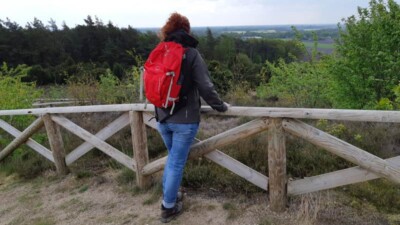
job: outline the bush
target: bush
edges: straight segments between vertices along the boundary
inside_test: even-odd
[[[9,68],[5,62],[0,69],[0,108],[4,110],[5,109],[11,109],[30,108],[35,99],[41,95],[40,91],[36,90],[36,86],[35,83],[30,83],[22,82],[22,78],[26,77],[31,68],[25,65],[20,65],[15,68]]]
[[[27,83],[20,81],[27,75],[31,68],[24,65],[20,65],[15,68],[8,68],[7,64],[5,62],[0,69],[0,109],[10,109],[31,108],[34,100],[40,96],[41,92],[36,89],[35,83]],[[22,146],[17,149],[1,163],[0,169],[8,173],[16,173],[25,178],[32,178],[45,169],[49,167],[49,164],[44,161],[42,157],[23,146]],[[13,126],[21,130],[25,129],[35,118],[32,116],[17,116],[13,117],[3,117],[1,118]],[[0,130],[0,146],[2,147],[7,145],[12,140],[11,137],[2,130]]]

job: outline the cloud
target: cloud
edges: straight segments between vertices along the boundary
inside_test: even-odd
[[[76,0],[61,1],[57,0],[14,0],[3,2],[0,8],[1,19],[8,17],[22,25],[36,17],[46,23],[51,17],[59,23],[65,21],[70,27],[79,24],[83,24],[83,19],[89,15],[96,16],[106,22],[111,21],[122,28],[130,25],[134,27],[159,27],[163,25],[171,13],[176,11],[186,16],[190,19],[192,26],[242,25],[294,24],[315,23],[338,23],[341,18],[356,14],[358,4],[367,8],[369,0],[295,0],[181,0],[116,0],[110,1]]]

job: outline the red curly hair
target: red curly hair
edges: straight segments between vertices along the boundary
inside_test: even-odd
[[[161,29],[159,36],[162,41],[171,33],[174,31],[181,29],[182,29],[188,33],[190,32],[190,23],[187,17],[184,16],[176,12],[171,14],[166,23]]]

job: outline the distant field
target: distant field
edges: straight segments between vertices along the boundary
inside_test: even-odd
[[[326,49],[333,50],[334,46],[334,44],[332,43],[318,43],[318,49]],[[303,42],[307,48],[312,48],[314,44],[313,42]]]

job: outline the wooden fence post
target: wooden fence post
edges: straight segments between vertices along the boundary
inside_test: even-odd
[[[57,124],[53,122],[50,115],[46,114],[42,116],[46,129],[49,141],[50,147],[52,151],[53,156],[57,172],[60,175],[65,175],[69,173],[69,170],[66,164],[65,157],[65,153],[64,146],[61,133],[60,128]]]
[[[132,139],[134,158],[136,162],[136,175],[137,185],[141,188],[145,188],[149,186],[151,182],[150,176],[146,176],[142,174],[142,170],[145,165],[149,162],[147,142],[147,136],[145,123],[143,121],[143,112],[139,111],[130,111],[129,113]]]
[[[282,212],[286,209],[287,197],[286,159],[285,136],[284,131],[282,125],[282,118],[270,118],[270,126],[268,130],[268,154],[269,176],[269,197],[270,207],[272,211],[278,212]]]

